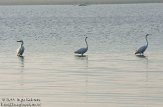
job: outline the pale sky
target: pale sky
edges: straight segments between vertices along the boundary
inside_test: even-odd
[[[56,4],[100,4],[111,3],[109,4],[114,3],[163,3],[163,0],[0,0],[0,5],[10,5],[15,4],[13,5],[20,4],[26,4],[33,5],[31,4],[36,5],[40,5],[40,4],[44,5],[44,4],[46,5],[51,4],[55,5]]]

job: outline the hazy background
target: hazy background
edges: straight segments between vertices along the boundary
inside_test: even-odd
[[[60,4],[106,4],[117,3],[121,4],[119,3],[125,3],[123,4],[130,3],[162,3],[163,1],[163,0],[0,0],[0,5],[24,5],[22,4],[27,5],[46,5],[53,4],[51,5]]]

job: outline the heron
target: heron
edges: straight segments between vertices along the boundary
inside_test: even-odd
[[[21,42],[21,44],[19,48],[17,50],[17,56],[20,56],[21,57],[24,52],[25,49],[23,45],[24,44],[23,40],[20,40],[16,42]]]
[[[87,37],[85,38],[86,48],[81,48],[74,52],[74,53],[78,54],[82,54],[80,55],[83,56],[83,54],[87,52],[88,48],[87,38],[89,37]]]
[[[146,34],[145,38],[146,40],[146,45],[143,46],[138,49],[135,53],[136,54],[144,55],[144,53],[148,46],[148,42],[147,37],[151,34]]]

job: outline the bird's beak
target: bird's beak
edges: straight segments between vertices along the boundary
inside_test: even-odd
[[[18,41],[16,42],[20,42],[22,41]]]

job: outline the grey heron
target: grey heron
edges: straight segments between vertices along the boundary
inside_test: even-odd
[[[138,49],[135,53],[136,54],[144,55],[144,53],[148,46],[148,42],[147,37],[151,34],[147,34],[145,37],[146,41],[146,45],[143,46]]]
[[[88,37],[85,38],[86,48],[81,48],[74,52],[74,53],[79,54],[81,54],[83,57],[83,55],[86,51],[87,53],[88,47],[87,39]]]
[[[23,45],[24,44],[23,40],[20,40],[16,42],[21,42],[21,44],[19,48],[17,50],[17,56],[22,56],[22,54],[23,54],[25,49]]]

